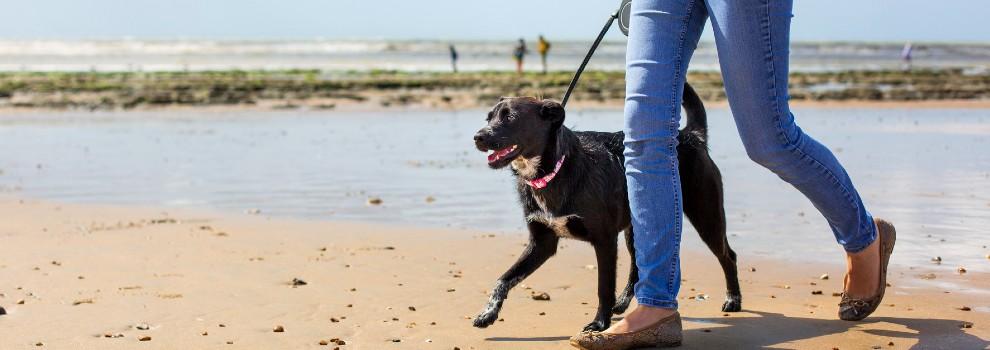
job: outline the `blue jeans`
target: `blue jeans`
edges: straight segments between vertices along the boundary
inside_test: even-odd
[[[712,20],[720,66],[731,111],[749,157],[795,187],[807,197],[827,220],[838,242],[850,253],[862,250],[874,241],[876,235],[872,217],[865,208],[847,173],[827,148],[803,132],[796,124],[788,105],[788,75],[789,33],[792,14],[792,0],[634,0],[626,59],[625,144],[625,160],[639,279],[635,289],[636,300],[643,305],[676,309],[680,281],[679,250],[682,227],[682,202],[676,150],[683,86],[688,65],[709,16]]]

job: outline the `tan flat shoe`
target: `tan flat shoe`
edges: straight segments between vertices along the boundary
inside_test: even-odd
[[[639,331],[624,333],[583,332],[570,338],[570,345],[583,350],[623,350],[650,347],[675,347],[680,346],[683,338],[681,319],[678,311]]]
[[[886,286],[886,277],[889,260],[893,250],[896,239],[896,230],[892,224],[882,219],[876,219],[877,233],[877,239],[880,246],[881,269],[878,293],[872,297],[864,299],[859,299],[853,298],[844,293],[839,304],[839,310],[838,314],[840,319],[850,321],[858,321],[864,319],[875,311],[880,304],[884,295]]]

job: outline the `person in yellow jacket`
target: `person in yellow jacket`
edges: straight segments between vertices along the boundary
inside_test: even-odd
[[[546,40],[541,33],[539,36],[537,49],[541,57],[542,67],[542,71],[545,75],[547,72],[547,57],[551,44]]]

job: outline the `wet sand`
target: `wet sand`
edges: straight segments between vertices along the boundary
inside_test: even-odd
[[[485,330],[471,328],[470,317],[480,310],[495,278],[516,258],[526,240],[524,235],[445,229],[421,229],[338,222],[275,219],[262,215],[231,215],[189,210],[68,204],[5,197],[0,200],[0,304],[8,314],[0,316],[2,349],[134,349],[270,349],[274,348],[407,349],[567,349],[566,339],[591,319],[595,306],[594,259],[590,247],[580,242],[562,241],[560,253],[537,272],[511,293],[501,314],[504,320]],[[890,274],[890,289],[882,307],[866,322],[843,322],[834,318],[843,274],[841,266],[792,260],[774,260],[741,254],[740,267],[745,311],[726,315],[719,311],[724,286],[715,261],[707,252],[687,250],[684,255],[684,282],[680,299],[686,322],[685,349],[737,348],[866,349],[984,349],[990,346],[990,277],[987,273],[939,274],[934,281],[924,280],[925,269],[897,269]],[[550,293],[551,301],[532,300],[530,290]],[[620,272],[628,268],[628,257],[620,256]],[[319,345],[337,338],[345,345]],[[293,279],[302,279],[306,285],[292,286]]]

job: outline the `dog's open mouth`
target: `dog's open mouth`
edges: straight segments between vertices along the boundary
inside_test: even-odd
[[[512,146],[504,148],[500,150],[493,150],[489,151],[488,158],[488,163],[492,164],[504,159],[515,157],[518,148],[517,145],[512,145]]]

